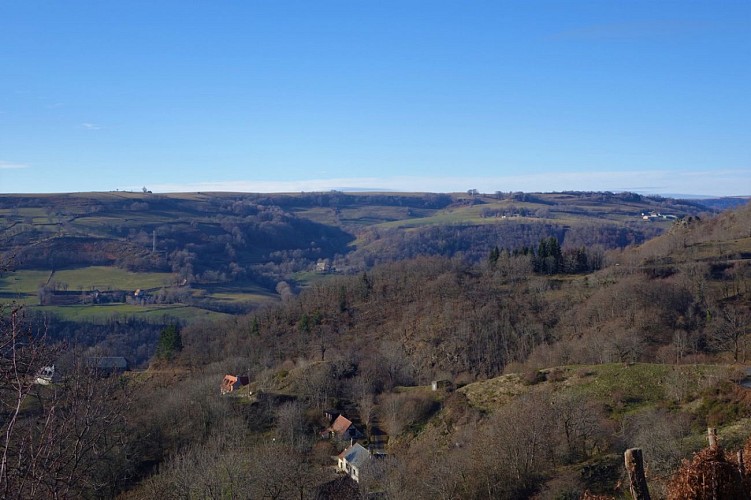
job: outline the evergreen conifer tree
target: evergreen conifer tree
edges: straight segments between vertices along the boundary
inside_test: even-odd
[[[182,344],[181,335],[178,327],[176,324],[172,324],[161,330],[156,354],[158,358],[170,360],[174,357],[174,355],[182,349]]]

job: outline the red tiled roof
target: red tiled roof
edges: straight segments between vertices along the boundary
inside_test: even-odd
[[[331,426],[331,430],[337,434],[342,435],[347,431],[352,424],[352,422],[348,419],[342,415],[339,415],[336,419]]]

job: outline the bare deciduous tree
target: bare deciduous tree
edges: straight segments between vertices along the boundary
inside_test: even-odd
[[[729,351],[733,354],[733,359],[736,363],[741,360],[745,361],[746,355],[746,347],[748,334],[751,329],[750,324],[751,315],[748,310],[738,306],[726,306],[718,311],[709,328],[709,338],[710,342],[716,349]]]
[[[357,406],[360,416],[361,422],[368,427],[375,406],[374,395],[374,383],[365,375],[361,374],[352,378],[350,382],[350,396]]]
[[[654,476],[666,476],[673,472],[690,450],[683,442],[683,438],[690,434],[689,422],[663,410],[650,409],[625,417],[623,424],[623,433],[627,446],[641,448],[644,454],[646,469]]]
[[[127,468],[124,413],[130,400],[116,378],[96,379],[83,366],[77,365],[70,368],[61,381],[46,385],[36,385],[36,374],[43,367],[52,363],[55,350],[47,345],[43,336],[34,335],[23,322],[20,308],[12,306],[3,311],[0,327],[0,417],[1,446],[0,475],[0,489],[4,498],[65,497],[99,494],[113,494]]]
[[[276,415],[277,419],[276,423],[277,433],[281,442],[294,448],[302,450],[309,447],[312,434],[308,432],[308,425],[305,415],[305,409],[301,403],[295,401],[282,404],[277,410]]]
[[[386,427],[390,436],[396,436],[402,433],[410,426],[426,418],[433,409],[434,401],[429,397],[417,394],[393,393],[383,395],[380,402],[378,415],[380,420]]]
[[[565,450],[564,455],[569,460],[587,459],[597,448],[601,451],[607,448],[607,433],[602,425],[606,418],[602,407],[581,394],[571,393],[564,393],[552,399],[557,416],[556,420],[560,428]]]
[[[475,488],[479,488],[477,495],[493,498],[524,498],[535,489],[544,473],[550,468],[554,458],[553,450],[556,439],[555,411],[550,396],[546,394],[530,394],[502,408],[492,416],[487,425],[476,438],[472,453],[474,462]]]

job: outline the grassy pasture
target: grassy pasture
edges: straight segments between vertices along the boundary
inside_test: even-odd
[[[53,280],[59,283],[66,283],[68,291],[87,291],[95,289],[104,290],[124,290],[133,291],[139,288],[143,289],[160,288],[173,282],[175,276],[170,273],[132,273],[119,268],[100,266],[56,271],[52,276]],[[19,270],[5,274],[0,279],[0,293],[4,297],[12,298],[21,303],[32,305],[38,304],[38,289],[48,282],[51,272],[42,270]]]
[[[127,225],[128,218],[119,218],[111,216],[102,216],[93,214],[78,217],[75,219],[74,226],[79,227],[84,227],[88,229],[109,229],[114,226],[121,225]]]
[[[291,210],[295,215],[299,217],[323,224],[337,224],[337,217],[334,209],[327,207],[312,207],[300,210]]]
[[[341,210],[340,220],[346,224],[356,224],[366,226],[377,223],[389,221],[410,220],[433,214],[435,210],[417,209],[413,209],[405,207],[385,206],[379,206],[375,207],[358,207]]]
[[[50,271],[36,270],[22,270],[5,274],[0,279],[0,292],[21,296],[30,295],[36,297],[39,287],[45,283],[50,275]]]
[[[50,275],[50,271],[34,270],[21,270],[5,274],[0,279],[0,299],[4,301],[14,301],[37,311],[48,312],[67,320],[76,321],[100,321],[119,316],[138,317],[158,321],[166,316],[187,321],[224,317],[228,314],[209,311],[196,307],[183,304],[154,304],[142,306],[122,303],[55,306],[39,306],[38,289],[47,282]],[[68,291],[100,289],[104,291],[109,290],[120,290],[133,291],[137,289],[156,289],[171,285],[176,277],[170,273],[133,273],[119,268],[102,266],[94,266],[85,268],[61,270],[52,274],[52,279],[60,283],[66,283]],[[247,303],[269,303],[277,300],[277,295],[253,283],[234,283],[230,285],[224,284],[197,285],[192,289],[194,297],[232,304]]]
[[[533,221],[554,221],[560,224],[574,225],[586,223],[591,224],[610,222],[641,222],[640,207],[614,207],[609,205],[579,206],[575,205],[553,206],[541,206],[535,203],[502,201],[478,205],[448,208],[438,211],[425,211],[417,215],[414,210],[409,216],[384,222],[370,221],[370,223],[384,228],[414,228],[435,225],[446,225],[469,224],[473,225]],[[525,210],[530,214],[525,216],[515,215],[510,215],[506,217],[482,216],[484,212],[508,211],[511,205],[517,210]],[[671,225],[672,221],[661,221],[643,222],[647,224],[659,224],[667,227]],[[542,208],[544,213],[537,212]]]
[[[479,212],[451,210],[453,211],[443,211],[427,217],[387,222],[378,224],[377,227],[393,229],[406,228],[406,229],[437,225],[468,225],[497,224],[513,222],[518,222],[534,219],[527,217],[510,217],[506,219],[491,217],[482,217]]]
[[[539,390],[569,391],[584,395],[587,400],[600,402],[616,416],[623,415],[641,408],[671,401],[685,403],[696,399],[704,389],[722,380],[732,379],[735,374],[733,367],[724,365],[671,365],[640,363],[634,364],[613,363],[604,365],[566,366],[544,370],[546,381],[535,383],[526,382],[526,377],[519,374],[510,374],[470,384],[458,390],[466,395],[470,405],[486,411],[494,410],[520,395]]]
[[[252,282],[245,282],[243,283],[219,284],[213,284],[207,285],[197,284],[192,287],[196,293],[208,298],[220,301],[235,303],[251,302],[256,303],[264,303],[276,301],[279,296]]]
[[[399,221],[409,221],[433,215],[437,210],[392,206],[355,206],[341,208],[337,211],[329,207],[316,207],[295,211],[296,216],[320,223],[327,224],[342,224],[346,226],[357,226],[366,227],[384,222]]]
[[[130,317],[143,319],[148,321],[163,322],[165,318],[172,318],[187,321],[192,321],[204,319],[211,320],[231,316],[226,314],[206,310],[181,304],[140,306],[128,304],[104,304],[99,305],[49,306],[40,306],[34,307],[34,311],[47,312],[68,321],[84,321],[97,322],[106,321],[120,317]]]
[[[263,294],[259,293],[254,294],[252,293],[214,293],[210,295],[212,299],[225,302],[236,303],[240,303],[251,302],[255,303],[268,302],[276,301],[273,295],[267,293]]]
[[[309,286],[315,283],[319,283],[328,279],[333,278],[337,274],[331,274],[321,273],[314,271],[304,271],[296,273],[292,276],[295,282],[299,285],[303,287]]]
[[[175,275],[171,273],[134,273],[115,267],[93,266],[84,268],[56,271],[53,276],[54,281],[68,283],[68,290],[88,290],[92,289],[109,290],[129,290],[158,288],[170,285],[175,281]]]
[[[693,259],[698,260],[707,260],[717,256],[719,254],[723,254],[728,255],[745,253],[751,246],[751,237],[741,239],[726,241],[721,242],[723,243],[711,242],[702,243],[690,246],[690,251],[686,251],[685,259],[689,260]]]

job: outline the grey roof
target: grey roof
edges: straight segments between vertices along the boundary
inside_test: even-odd
[[[339,457],[343,458],[349,463],[359,468],[363,466],[370,458],[370,453],[368,450],[358,443],[356,443],[349,447],[342,452]]]

